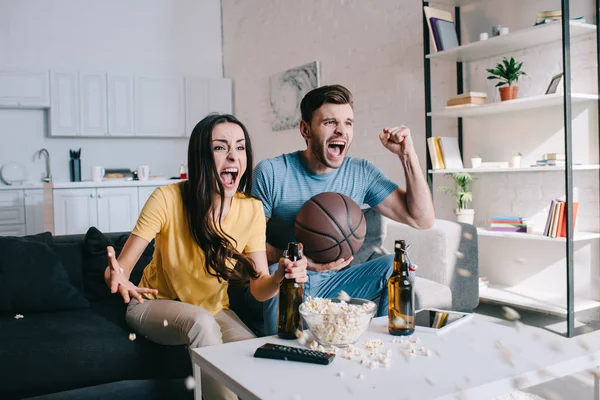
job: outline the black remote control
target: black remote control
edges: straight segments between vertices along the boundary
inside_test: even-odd
[[[335,357],[335,354],[310,350],[308,349],[275,344],[271,343],[266,343],[257,349],[253,357],[275,359],[312,363],[326,365],[331,363]]]

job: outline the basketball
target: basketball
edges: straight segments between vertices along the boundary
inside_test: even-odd
[[[345,260],[357,253],[364,241],[366,233],[366,221],[360,207],[350,198],[340,193],[326,192],[314,196],[309,200],[305,202],[296,216],[294,232],[297,241],[302,242],[304,249],[304,254],[317,263],[323,264],[335,261],[341,258]]]

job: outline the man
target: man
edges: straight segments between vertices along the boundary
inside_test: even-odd
[[[312,90],[302,99],[300,131],[307,144],[307,149],[261,161],[255,168],[254,175],[253,195],[262,200],[267,221],[267,259],[274,269],[289,241],[294,241],[294,222],[297,213],[307,199],[322,192],[338,192],[346,195],[360,205],[367,204],[383,216],[419,229],[430,228],[434,222],[434,210],[430,192],[420,166],[409,129],[404,126],[383,129],[379,137],[384,147],[398,156],[403,167],[406,179],[406,190],[400,188],[385,176],[381,170],[369,161],[345,156],[353,140],[354,116],[352,93],[342,85],[329,85]],[[336,298],[342,289],[354,298],[379,299],[378,316],[387,315],[387,281],[393,271],[393,254],[344,269],[353,259],[340,259],[327,264],[318,264],[307,258],[309,280],[305,285],[305,296]],[[276,334],[277,306],[277,297],[263,303],[264,321],[264,334]]]

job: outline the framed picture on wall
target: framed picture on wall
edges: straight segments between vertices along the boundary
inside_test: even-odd
[[[562,93],[563,91],[563,84],[562,84],[564,73],[561,73],[556,75],[552,78],[550,83],[545,94],[547,94]]]

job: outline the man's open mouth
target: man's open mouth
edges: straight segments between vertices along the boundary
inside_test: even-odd
[[[235,186],[239,172],[238,168],[225,168],[220,174],[220,178],[223,185],[227,187],[231,187]]]
[[[343,156],[345,148],[346,148],[346,142],[344,141],[338,140],[334,140],[330,142],[329,141],[327,148],[328,153],[331,157],[336,158]]]

